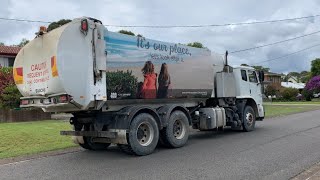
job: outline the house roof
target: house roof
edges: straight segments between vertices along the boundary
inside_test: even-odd
[[[299,83],[285,82],[281,82],[281,86],[289,88],[289,87],[292,88],[298,89],[302,89],[306,86],[305,85],[304,83]]]
[[[1,46],[0,44],[0,55],[16,56],[20,50],[21,48],[22,47],[10,46]]]
[[[277,76],[281,77],[283,75],[271,72],[265,72],[265,75],[270,76]]]

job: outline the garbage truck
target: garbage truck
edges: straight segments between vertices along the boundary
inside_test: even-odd
[[[121,150],[127,153],[141,156],[151,154],[159,143],[171,148],[178,148],[186,145],[191,130],[196,129],[201,131],[222,130],[227,127],[248,132],[254,130],[256,121],[264,120],[264,109],[262,103],[262,85],[264,77],[263,72],[259,72],[250,67],[241,66],[233,67],[228,64],[227,54],[223,55],[213,52],[206,48],[197,48],[178,43],[172,43],[149,39],[140,35],[134,36],[109,31],[100,20],[87,17],[82,17],[49,32],[44,28],[40,28],[36,38],[22,48],[15,59],[13,71],[14,80],[19,90],[23,96],[20,103],[21,108],[42,108],[44,112],[72,113],[70,120],[73,130],[62,130],[59,134],[72,136],[74,142],[89,150],[99,150],[106,149],[111,144],[117,144]]]

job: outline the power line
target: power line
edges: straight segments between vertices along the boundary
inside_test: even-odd
[[[298,17],[294,18],[290,18],[273,20],[260,21],[244,22],[234,23],[216,24],[196,25],[115,25],[107,24],[104,26],[111,27],[127,27],[146,28],[191,28],[210,27],[216,27],[229,26],[248,25],[261,24],[268,23],[272,23],[290,21],[299,20],[311,18],[319,17],[320,15],[312,15],[310,16]],[[53,23],[49,21],[32,20],[24,19],[8,18],[4,18],[0,17],[0,20],[15,21],[23,22],[38,23]]]
[[[51,23],[53,22],[46,21],[32,20],[22,19],[8,18],[4,18],[0,17],[0,20],[13,21],[23,22],[36,23]]]
[[[320,44],[315,44],[315,45],[308,47],[304,49],[302,49],[298,51],[293,52],[285,55],[274,58],[259,62],[253,64],[259,64],[267,62],[273,61],[287,57],[301,52],[307,50],[311,49],[315,47],[320,46]]]
[[[311,18],[319,17],[320,15],[311,15],[313,16],[308,16],[292,18],[281,19],[273,20],[261,21],[245,22],[235,23],[217,24],[198,25],[106,25],[104,26],[117,27],[129,27],[146,28],[190,28],[209,27],[214,27],[229,26],[248,25],[258,24],[269,23],[273,23],[287,21],[300,20],[304,19]]]
[[[292,38],[284,40],[271,43],[262,45],[249,48],[233,51],[229,52],[229,54],[232,54],[241,52],[248,51],[260,48],[274,45],[290,41],[302,38],[308,36],[313,35],[319,33],[320,33],[320,31],[315,31],[317,32],[308,33],[310,34],[305,34],[301,36],[299,36]]]

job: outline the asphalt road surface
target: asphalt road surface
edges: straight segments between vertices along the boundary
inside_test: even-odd
[[[97,152],[81,150],[82,151],[8,164],[0,165],[0,179],[89,179],[188,179],[289,179],[307,168],[320,161],[320,110],[292,115],[283,117],[268,119],[262,122],[258,122],[255,131],[247,133],[228,130],[222,133],[210,132],[196,132],[191,135],[187,145],[183,148],[175,149],[158,148],[152,155],[140,157],[131,156],[123,153],[116,147],[112,147],[107,151],[101,151]]]

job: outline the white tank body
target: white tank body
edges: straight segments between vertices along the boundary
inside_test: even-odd
[[[82,19],[76,19],[65,25],[50,32],[36,38],[23,47],[15,59],[14,68],[14,79],[17,86],[24,98],[30,100],[28,105],[22,105],[22,107],[40,107],[47,111],[80,111],[95,108],[101,108],[103,104],[125,104],[123,100],[127,100],[129,104],[130,100],[145,99],[149,99],[147,101],[158,99],[160,85],[161,67],[165,62],[169,69],[170,81],[167,80],[168,88],[170,88],[167,93],[165,99],[173,99],[195,97],[207,98],[214,96],[214,78],[216,73],[222,70],[224,64],[223,59],[220,55],[213,53],[206,49],[193,48],[179,44],[169,43],[131,36],[110,32],[102,25],[87,19],[89,28],[87,34],[80,30]],[[140,72],[148,60],[152,63],[155,83],[154,89],[147,89],[156,93],[143,92],[150,95],[143,97],[137,95],[142,93],[138,88],[139,82],[144,86],[147,75]],[[129,90],[119,87],[110,81],[119,73],[132,72],[127,74],[133,81]],[[66,103],[53,102],[52,97],[58,97],[62,95],[66,95],[71,99]],[[147,50],[145,43],[149,43]],[[43,102],[48,99],[51,102]]]

